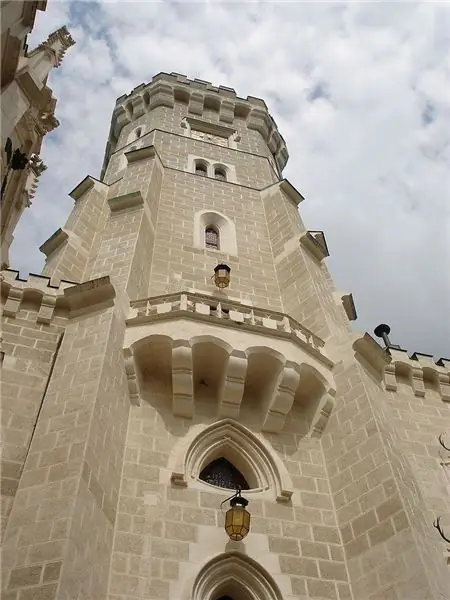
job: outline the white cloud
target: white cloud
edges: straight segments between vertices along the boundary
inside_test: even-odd
[[[450,355],[450,207],[449,52],[450,10],[443,4],[380,3],[186,2],[61,2],[50,0],[46,13],[40,15],[30,42],[37,43],[60,24],[67,23],[77,41],[49,82],[58,98],[57,114],[62,126],[44,140],[43,157],[48,165],[33,206],[19,226],[13,248],[13,264],[23,271],[40,271],[43,262],[35,248],[64,223],[71,204],[66,195],[87,174],[99,175],[114,100],[160,71],[177,72],[235,88],[239,95],[264,97],[288,145],[291,157],[284,174],[308,197],[300,209],[308,228],[325,230],[332,254],[329,263],[338,288],[353,291],[359,315],[358,328],[370,330],[382,320],[392,325],[391,340],[410,349],[442,355]]]

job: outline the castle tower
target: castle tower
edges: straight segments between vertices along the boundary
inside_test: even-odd
[[[15,229],[25,209],[30,206],[36,190],[39,177],[46,168],[39,156],[44,136],[60,125],[54,114],[56,102],[51,89],[47,85],[47,79],[52,69],[59,67],[66,51],[75,43],[66,27],[62,27],[53,33],[35,49],[29,52],[26,43],[27,35],[32,31],[37,10],[45,11],[48,0],[9,0],[1,3],[1,152],[1,196],[0,219],[1,265],[9,265],[9,250],[13,240]]]
[[[449,578],[445,546],[431,523],[436,514],[448,519],[449,489],[436,437],[449,425],[450,360],[433,361],[429,356],[380,345],[369,334],[352,334],[348,322],[356,316],[351,294],[337,293],[325,265],[328,250],[323,232],[306,230],[297,210],[303,195],[281,174],[288,158],[285,143],[263,100],[237,97],[233,90],[174,74],[159,74],[116,102],[100,180],[88,175],[70,194],[76,203],[67,223],[40,247],[48,259],[42,275],[22,280],[14,270],[3,270],[4,333],[3,358],[5,451],[3,456],[4,524],[3,584],[7,600],[151,600],[238,600],[438,600],[447,597]],[[249,502],[250,531],[243,540],[231,540],[224,529],[224,513],[237,487]]]

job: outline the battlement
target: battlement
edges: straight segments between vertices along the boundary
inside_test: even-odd
[[[67,311],[68,307],[67,301],[64,295],[64,290],[77,284],[70,282],[62,281],[57,285],[53,284],[50,278],[43,276],[30,273],[26,279],[21,279],[19,271],[7,269],[2,271],[1,276],[1,294],[4,302],[3,309],[3,317],[15,317],[23,304],[34,307],[37,312],[37,323],[50,323],[54,316],[57,309]]]
[[[444,402],[450,402],[450,358],[441,358],[434,360],[432,355],[416,352],[408,356],[408,351],[399,347],[390,347],[384,348],[375,341],[367,332],[363,337],[359,337],[354,343],[353,347],[357,355],[376,372],[384,384],[386,391],[398,392],[401,384],[409,385],[413,394],[418,397],[426,397],[428,390],[435,390]]]
[[[37,323],[50,323],[58,311],[62,315],[74,315],[100,305],[109,306],[115,296],[115,292],[108,276],[81,283],[77,283],[61,280],[56,286],[49,277],[33,274],[29,274],[26,279],[21,279],[18,271],[6,269],[1,272],[1,292],[3,307],[3,316],[15,318],[23,305],[33,308],[37,313]]]
[[[281,172],[285,166],[289,157],[285,142],[273,118],[268,111],[266,103],[261,99],[247,95],[246,99],[238,97],[234,89],[222,86],[214,86],[209,82],[197,79],[190,80],[186,76],[175,73],[159,73],[153,77],[150,83],[137,86],[130,94],[121,96],[117,99],[111,122],[111,127],[106,150],[104,164],[105,165],[114,149],[122,128],[145,114],[160,106],[173,108],[176,102],[181,102],[188,106],[188,114],[201,118],[205,110],[214,110],[219,114],[219,123],[232,124],[236,118],[245,121],[246,128],[258,131],[265,141],[274,157],[278,167]]]

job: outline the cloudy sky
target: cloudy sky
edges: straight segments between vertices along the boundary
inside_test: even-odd
[[[45,139],[42,155],[49,168],[43,175],[38,193],[17,231],[10,263],[24,274],[42,270],[43,257],[36,248],[64,223],[73,203],[67,194],[88,174],[99,176],[114,100],[160,71],[177,72],[234,88],[239,95],[264,97],[287,143],[291,157],[284,175],[307,197],[300,210],[308,228],[325,231],[331,255],[328,262],[338,289],[353,292],[358,315],[354,328],[370,331],[382,321],[392,325],[391,341],[409,350],[450,357],[450,3],[374,2],[160,2],[144,1],[96,2],[49,0],[46,13],[38,13],[35,29],[29,39],[30,49],[62,24],[66,23],[76,42],[49,81],[58,99],[57,115],[62,125]]]

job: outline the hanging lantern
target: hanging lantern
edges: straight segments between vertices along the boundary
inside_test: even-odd
[[[231,508],[226,512],[225,519],[225,530],[231,540],[236,541],[240,541],[246,537],[250,529],[250,514],[246,509],[249,501],[240,496],[240,490],[238,490],[235,496],[231,498],[230,502]]]
[[[228,287],[230,280],[230,273],[231,269],[228,265],[224,264],[218,264],[214,269],[214,281],[216,286],[221,289]]]

